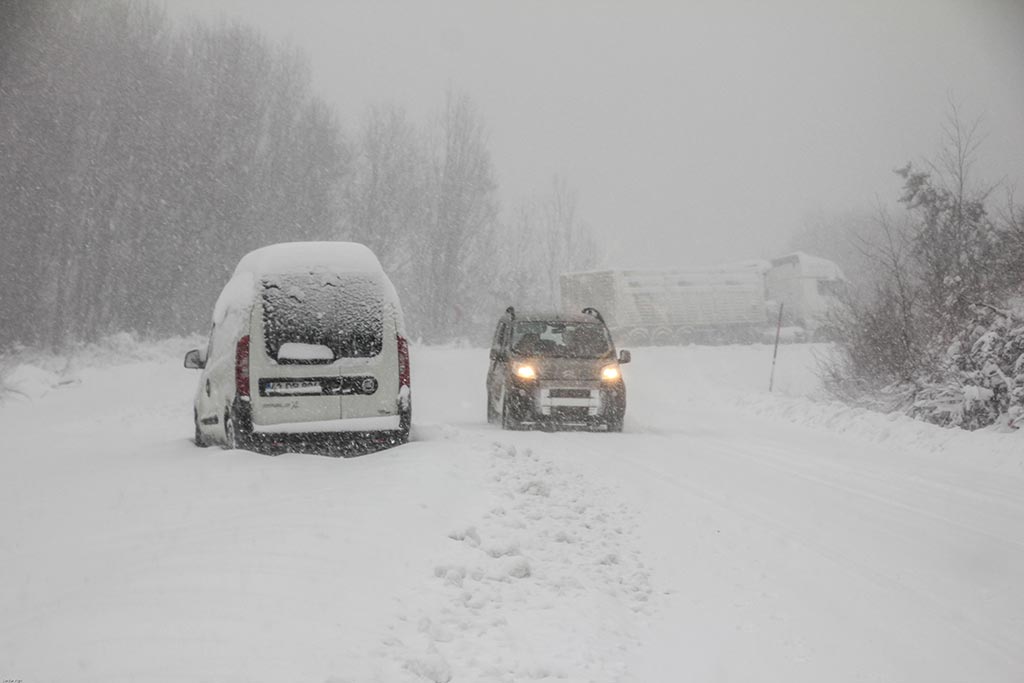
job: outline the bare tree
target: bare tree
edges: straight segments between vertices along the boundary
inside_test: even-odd
[[[0,342],[62,345],[123,329],[155,334],[202,328],[217,292],[240,253],[266,242],[334,235],[338,219],[337,189],[347,169],[347,151],[332,112],[310,94],[308,66],[297,52],[274,48],[256,32],[237,25],[201,26],[178,31],[155,3],[122,0],[69,0],[39,3],[17,14],[15,26],[25,32],[23,38],[0,45],[0,257],[3,261]],[[5,6],[0,29],[11,33]]]
[[[408,282],[414,254],[412,245],[416,234],[426,226],[430,215],[426,153],[419,133],[402,108],[396,105],[373,106],[365,115],[355,142],[354,172],[344,188],[345,225],[342,232],[348,238],[366,244],[377,254],[385,268],[398,282]]]
[[[557,304],[559,289],[559,281],[561,273],[594,267],[599,259],[599,249],[590,231],[577,217],[577,194],[562,176],[554,176],[549,191],[540,201],[541,240],[545,246],[545,263],[544,274],[548,287],[548,299],[551,304]]]
[[[971,303],[981,300],[994,288],[996,274],[992,267],[998,253],[999,236],[987,212],[986,203],[995,185],[977,189],[973,184],[971,172],[981,140],[978,133],[979,121],[968,124],[963,122],[955,105],[951,103],[951,111],[943,128],[944,144],[935,162],[927,163],[929,171],[916,171],[910,163],[896,172],[905,180],[900,200],[915,218],[912,242],[918,274],[922,285],[922,297],[931,316],[943,322],[947,334],[966,316]]]
[[[423,322],[422,330],[428,340],[443,340],[459,335],[460,331],[469,332],[479,325],[484,315],[475,307],[480,278],[487,276],[488,262],[478,257],[489,249],[486,245],[497,216],[496,186],[483,121],[468,96],[448,92],[446,105],[436,128],[430,178],[431,208],[429,218],[423,230],[418,232],[415,244],[415,278],[420,290],[419,301],[412,306]]]
[[[845,355],[838,361],[843,367],[843,372],[832,366],[829,373],[835,390],[841,376],[855,378],[855,388],[865,380],[875,387],[896,381],[910,381],[922,367],[924,350],[919,305],[920,292],[914,279],[914,269],[907,223],[896,224],[884,207],[879,207],[875,220],[876,229],[871,240],[861,236],[854,238],[856,247],[864,257],[875,263],[875,273],[869,290],[846,290],[841,307],[831,313],[830,323],[839,339],[844,341]],[[847,385],[842,391],[848,398],[854,392]]]

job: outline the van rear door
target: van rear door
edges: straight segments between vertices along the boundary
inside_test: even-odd
[[[340,359],[340,367],[343,386],[342,407],[342,417],[347,419],[364,418],[378,418],[397,415],[397,397],[399,392],[397,332],[392,318],[386,317],[375,326],[373,356]],[[375,426],[373,422],[366,422],[366,429],[395,428],[383,425]]]
[[[382,425],[363,419],[397,415],[398,368],[397,333],[394,317],[388,306],[383,276],[360,276],[352,275],[344,278],[341,284],[344,313],[340,321],[342,336],[351,342],[339,346],[338,361],[342,389],[341,418],[353,421],[352,428],[379,429]]]
[[[368,416],[365,407],[382,388],[380,363],[384,348],[384,325],[383,304],[379,286],[373,275],[325,273],[291,273],[264,277],[262,291],[262,320],[258,330],[262,337],[260,347],[263,360],[258,371],[258,398],[254,396],[254,421],[260,425],[289,424],[288,431],[301,431],[300,423],[334,420],[345,417]]]

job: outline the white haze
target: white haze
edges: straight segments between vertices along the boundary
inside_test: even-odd
[[[776,255],[807,216],[861,210],[895,200],[901,184],[891,169],[936,154],[950,101],[958,103],[967,121],[980,117],[987,137],[976,169],[979,179],[1024,185],[1024,4],[1018,0],[899,0],[743,2],[428,2],[330,2],[326,0],[166,0],[174,16],[225,17],[254,25],[276,40],[286,40],[309,54],[317,88],[350,127],[371,103],[399,102],[421,121],[438,109],[449,86],[472,95],[486,121],[505,207],[548,188],[553,175],[562,174],[578,192],[580,216],[608,239],[610,265],[661,267]]]

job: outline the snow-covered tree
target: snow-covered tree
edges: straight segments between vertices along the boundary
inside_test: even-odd
[[[845,399],[902,411],[941,424],[974,428],[991,424],[1020,404],[1019,395],[1024,389],[1019,344],[1024,332],[1019,319],[999,306],[1021,290],[1021,281],[1007,275],[1010,254],[1022,255],[1020,233],[1013,219],[1002,222],[991,217],[988,202],[992,189],[975,187],[970,171],[978,148],[977,124],[965,125],[954,106],[944,129],[945,144],[937,159],[921,171],[909,164],[896,172],[904,180],[900,201],[907,211],[905,221],[893,222],[885,212],[878,213],[879,232],[862,246],[878,265],[869,287],[859,287],[833,321],[843,341],[839,358],[827,366],[826,378],[834,392]],[[1011,201],[1010,217],[1017,216]]]

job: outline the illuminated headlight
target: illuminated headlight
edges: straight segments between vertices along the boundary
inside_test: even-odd
[[[605,380],[610,381],[619,379],[621,375],[618,365],[607,365],[602,369],[601,374],[602,379]]]
[[[537,375],[536,370],[533,366],[526,364],[516,365],[515,374],[522,379],[535,379]]]

